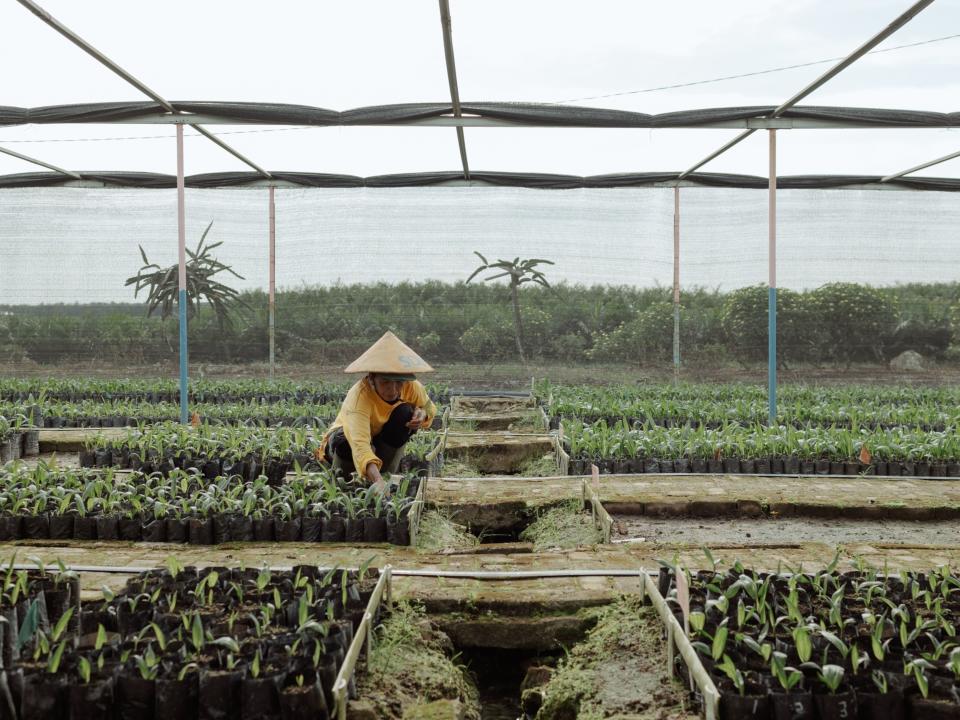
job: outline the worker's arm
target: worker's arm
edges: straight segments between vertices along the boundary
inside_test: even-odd
[[[368,481],[373,482],[380,479],[379,470],[383,463],[376,455],[372,446],[370,419],[369,415],[361,410],[352,410],[344,414],[344,422],[343,426],[344,434],[351,448],[354,464],[357,469]]]

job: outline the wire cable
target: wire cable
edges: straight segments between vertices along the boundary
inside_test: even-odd
[[[548,104],[559,104],[616,97],[689,87],[769,74],[839,61],[844,59],[844,57],[831,58],[756,71],[702,80],[613,93],[601,95],[579,97],[565,100],[554,101]],[[868,55],[883,53],[960,38],[960,33],[872,51],[866,54]]]
[[[714,78],[626,91],[547,102],[546,104],[558,105],[568,103],[641,94],[708,84],[763,75],[835,62],[844,58],[839,57],[819,60]],[[3,144],[25,143],[90,142],[136,140],[172,139],[173,133],[166,135],[84,138],[40,139],[0,139]],[[261,128],[246,130],[226,131],[214,133],[219,136],[224,135],[252,134],[309,130],[314,130],[330,126],[289,126],[277,128]],[[872,51],[868,55],[890,52],[960,38],[959,33]],[[185,138],[200,138],[200,134],[185,134]]]

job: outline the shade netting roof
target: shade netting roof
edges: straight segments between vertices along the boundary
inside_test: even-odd
[[[535,0],[518,5],[501,0],[477,4],[453,0],[451,6],[459,88],[464,115],[503,127],[467,128],[467,148],[472,167],[494,176],[545,174],[584,177],[680,171],[736,133],[735,129],[690,130],[762,116],[909,6],[904,0],[838,6],[826,0],[735,5],[683,0],[664,7],[613,0],[600,7]],[[190,3],[178,0],[156,7],[106,0],[90,8],[63,0],[43,0],[42,7],[166,98],[203,98],[203,102],[173,100],[181,110],[203,114],[213,131],[265,168],[282,168],[299,174],[374,178],[458,170],[460,159],[452,127],[408,128],[399,125],[437,121],[451,112],[437,5],[433,0],[257,7],[234,3]],[[956,149],[957,98],[960,93],[952,28],[960,27],[960,7],[936,2],[888,40],[783,117],[787,120],[859,126],[859,130],[794,130],[781,142],[779,174],[786,176],[883,176]],[[124,125],[156,115],[157,105],[14,2],[0,9],[6,40],[0,51],[2,65],[19,69],[6,77],[0,117],[0,144],[83,174],[93,171],[171,174],[173,127]],[[765,143],[751,140],[713,162],[708,170],[715,175],[765,175]],[[189,144],[186,169],[191,175],[245,171],[250,168],[204,139]],[[16,175],[33,170],[21,160],[2,156],[0,175]],[[955,161],[938,168],[937,177],[957,177]]]

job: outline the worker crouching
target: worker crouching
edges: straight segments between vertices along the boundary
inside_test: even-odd
[[[364,377],[350,388],[338,414],[322,440],[325,456],[335,473],[345,479],[355,472],[381,493],[386,488],[382,475],[397,472],[406,442],[420,429],[430,427],[437,411],[425,388],[416,378],[416,373],[433,372],[433,368],[392,333],[388,331],[370,348],[346,368],[347,373],[364,373]]]

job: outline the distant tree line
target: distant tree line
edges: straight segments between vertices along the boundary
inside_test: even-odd
[[[392,284],[342,285],[278,291],[276,299],[276,345],[279,362],[334,364],[351,360],[389,328],[433,362],[517,360],[514,309],[502,288],[494,284],[421,282]],[[917,284],[883,288],[840,282],[804,292],[778,291],[778,359],[781,364],[837,364],[883,362],[908,348],[942,362],[960,362],[960,284]],[[551,360],[578,363],[609,362],[653,365],[668,364],[672,359],[673,310],[671,289],[561,285],[547,288],[532,283],[519,289],[527,360]],[[0,307],[0,360],[31,359],[39,363],[90,360],[152,363],[176,357],[176,318],[146,317],[143,303]],[[729,292],[698,288],[682,291],[681,351],[684,364],[701,365],[765,362],[767,347],[767,288],[757,285]],[[191,360],[209,362],[263,362],[268,356],[267,297],[263,291],[241,293],[233,323],[223,325],[210,307],[200,306],[189,325]]]

